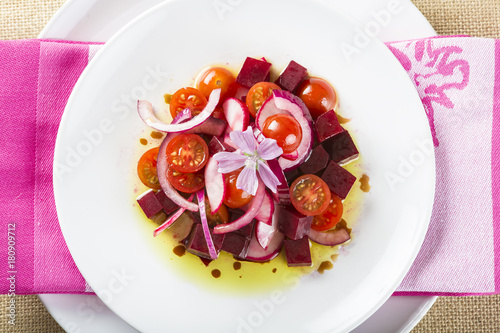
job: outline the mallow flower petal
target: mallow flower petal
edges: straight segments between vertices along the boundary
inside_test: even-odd
[[[258,178],[256,172],[256,168],[254,167],[245,167],[240,173],[238,176],[236,184],[236,188],[240,189],[252,195],[255,195],[257,190],[258,184]]]
[[[277,186],[281,183],[277,177],[272,171],[267,164],[263,161],[259,160],[258,163],[258,169],[259,175],[262,180],[266,186],[267,187],[274,193],[278,192],[277,191]]]
[[[240,168],[244,166],[247,160],[245,156],[232,152],[219,152],[213,156],[218,162],[218,171],[222,173],[226,173],[231,172]]]
[[[269,160],[274,159],[278,157],[283,154],[283,152],[282,148],[278,146],[276,140],[268,138],[265,138],[259,145],[257,148],[257,153],[259,157],[265,160]]]
[[[249,126],[245,132],[237,131],[233,131],[229,134],[231,139],[234,144],[238,147],[245,153],[250,154],[254,154],[257,148],[256,140],[254,136],[252,128]]]

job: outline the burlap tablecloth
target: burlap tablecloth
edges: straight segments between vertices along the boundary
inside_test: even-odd
[[[464,34],[474,36],[500,38],[500,0],[412,0],[426,17],[438,33],[444,35]],[[500,295],[496,296],[468,297],[440,297],[433,307],[411,333],[432,332],[487,332],[496,333],[500,332]],[[0,39],[10,39],[35,38],[65,0],[0,0]],[[37,296],[16,296],[16,326],[9,325],[6,315],[8,296],[0,296],[0,332],[64,332],[45,309]]]

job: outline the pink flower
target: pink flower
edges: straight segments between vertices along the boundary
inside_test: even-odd
[[[234,152],[219,152],[213,156],[218,162],[218,171],[222,173],[228,173],[244,167],[237,179],[236,187],[254,196],[258,186],[259,179],[257,172],[264,183],[272,192],[276,193],[277,187],[281,183],[269,167],[266,161],[274,159],[283,154],[283,150],[279,147],[274,139],[265,138],[262,142],[258,143],[254,136],[252,128],[249,126],[246,131],[234,131],[229,134],[232,142],[240,149]]]

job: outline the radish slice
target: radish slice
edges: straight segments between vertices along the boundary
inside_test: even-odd
[[[183,208],[195,212],[198,210],[198,205],[183,198],[177,191],[170,183],[167,178],[167,173],[168,167],[166,155],[166,148],[168,144],[179,133],[168,133],[159,148],[159,151],[157,159],[157,172],[160,185],[166,196],[170,198],[174,203]],[[189,109],[185,109],[175,117],[172,123],[177,124],[186,119],[188,119],[191,117],[191,113]]]
[[[297,159],[299,155],[298,156],[298,152],[299,151],[295,150],[294,151],[288,154],[282,154],[282,157],[290,160],[295,160]]]
[[[261,143],[265,138],[265,137],[262,133],[260,129],[258,128],[254,122],[253,122],[249,125],[252,127],[254,136],[257,140],[258,143]]]
[[[207,105],[198,115],[183,123],[175,123],[167,124],[158,119],[154,114],[153,107],[151,103],[145,100],[139,100],[137,106],[139,115],[146,124],[158,131],[165,132],[173,132],[175,133],[187,131],[203,123],[214,111],[220,99],[221,89],[216,89],[211,92]]]
[[[247,225],[252,222],[255,217],[258,213],[261,206],[264,200],[266,192],[264,183],[260,179],[259,181],[258,188],[249,208],[241,217],[234,221],[230,223],[217,225],[214,229],[214,234],[221,234],[231,232],[239,229]]]
[[[224,200],[225,196],[225,190],[224,175],[218,172],[218,162],[212,157],[210,157],[205,167],[205,186],[207,193],[208,200],[210,204],[211,209],[211,213],[214,214],[218,211],[222,204]]]
[[[186,209],[185,208],[181,208],[174,213],[160,226],[156,229],[155,230],[153,235],[155,237],[163,231],[169,227],[183,214]],[[192,201],[194,194],[192,194],[187,200]]]
[[[232,132],[233,131],[242,131],[246,130],[249,124],[249,112],[247,106],[239,100],[235,98],[228,98],[223,104],[223,108],[225,117]]]
[[[263,249],[267,249],[270,243],[274,236],[278,231],[278,216],[275,216],[280,212],[277,210],[273,213],[272,220],[272,224],[270,225],[266,224],[261,221],[257,221],[255,228],[256,228],[256,237],[258,242],[262,247]]]
[[[343,228],[331,231],[317,231],[311,228],[308,235],[311,240],[319,244],[329,246],[333,246],[341,244],[346,242],[350,240],[351,238],[347,230]]]
[[[197,192],[197,196],[200,215],[201,222],[205,238],[211,259],[217,259],[218,255],[214,245],[208,224],[207,215],[206,217],[205,198],[204,189],[202,189]]]
[[[268,160],[268,165],[273,172],[281,183],[277,187],[277,193],[273,193],[274,199],[279,203],[283,205],[287,205],[291,203],[290,196],[290,192],[286,177],[277,160]]]
[[[265,197],[259,210],[255,218],[256,219],[261,222],[268,225],[272,225],[273,218],[273,214],[275,210],[274,203],[273,199],[270,194],[266,191],[265,193]],[[253,203],[248,203],[248,204],[240,208],[244,211],[245,211],[249,210],[252,204]]]
[[[285,238],[283,234],[279,232],[275,232],[274,236],[268,245],[267,249],[264,249],[259,243],[255,234],[250,241],[247,254],[245,258],[246,260],[260,262],[268,261],[273,259],[279,254],[283,244],[284,238]]]
[[[312,119],[308,110],[304,103],[297,97],[290,92],[279,90],[273,90],[273,95],[265,101],[256,116],[256,124],[258,128],[262,130],[266,119],[271,115],[280,114],[287,114],[293,116],[298,122],[302,130],[302,139],[299,146],[296,150],[297,158],[293,160],[282,157],[279,158],[279,163],[283,171],[288,171],[296,168],[308,158],[312,150],[314,139],[312,127]]]

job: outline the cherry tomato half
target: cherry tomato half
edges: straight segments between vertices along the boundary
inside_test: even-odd
[[[199,135],[193,134],[180,134],[172,139],[168,144],[166,150],[166,156],[169,167],[170,168],[180,172],[195,172],[200,170],[207,164],[209,153],[207,144]]]
[[[296,94],[305,104],[309,110],[313,119],[315,119],[324,113],[337,107],[338,102],[336,93],[333,87],[325,80],[318,78],[311,78],[303,81],[297,90]]]
[[[232,72],[227,69],[220,67],[213,67],[205,70],[201,73],[198,79],[197,86],[198,90],[208,99],[211,93],[214,89],[221,88],[221,95],[220,102],[224,101],[228,96],[227,96],[229,89],[236,79]]]
[[[331,193],[331,199],[329,204],[326,210],[322,213],[318,215],[314,216],[311,228],[318,231],[325,231],[330,229],[336,226],[339,221],[341,220],[343,212],[343,205],[342,200],[337,196]]]
[[[283,149],[283,154],[289,154],[296,150],[299,146],[302,139],[302,130],[297,120],[292,116],[285,114],[276,114],[271,116],[270,116],[265,120],[262,132],[265,137],[275,139],[279,147]]]
[[[159,150],[159,147],[156,147],[147,151],[143,154],[139,160],[137,169],[138,175],[140,179],[143,184],[150,188],[157,189],[161,188],[158,178],[157,173],[157,158]]]
[[[236,188],[237,179],[242,169],[239,169],[229,173],[224,174],[226,195],[224,200],[224,204],[228,207],[233,208],[239,208],[247,204],[252,200],[253,196],[250,194],[240,189]]]
[[[198,90],[194,88],[188,87],[186,88],[182,88],[175,92],[172,96],[170,100],[170,112],[173,119],[179,112],[180,112],[186,108],[190,108],[192,116],[199,114],[204,108],[207,104],[207,100],[203,94]]]
[[[192,173],[187,173],[179,172],[171,168],[168,168],[167,173],[167,178],[173,187],[179,191],[186,193],[194,193],[203,188],[205,184],[204,177],[204,171],[202,170]]]
[[[210,204],[208,200],[205,200],[205,208],[209,226],[212,228],[220,224],[224,224],[229,222],[229,213],[225,205],[223,204],[222,203],[218,210],[215,214],[211,214],[211,208]]]
[[[325,182],[320,178],[311,174],[307,174],[299,177],[293,182],[290,188],[291,200],[294,207],[302,214],[308,216],[312,216],[320,214],[326,210],[330,202],[331,196],[330,190]]]
[[[262,105],[271,95],[273,90],[281,90],[281,88],[276,84],[269,82],[259,82],[252,86],[248,92],[246,99],[246,104],[248,108],[250,113],[255,117],[257,113]]]

